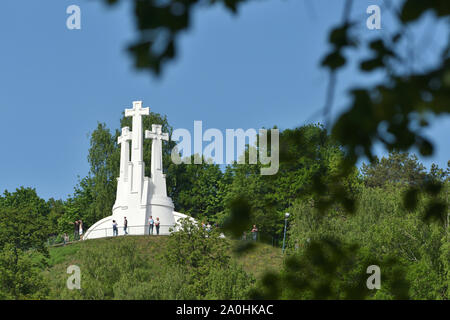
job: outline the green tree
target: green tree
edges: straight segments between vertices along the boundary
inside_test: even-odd
[[[66,207],[66,202],[62,200],[55,200],[54,198],[50,198],[47,202],[49,209],[48,219],[49,227],[51,234],[58,234],[59,232],[59,227],[58,223],[59,219],[63,217],[65,213]]]
[[[92,176],[87,176],[79,180],[79,181],[74,188],[74,193],[64,202],[64,214],[57,219],[57,229],[59,234],[68,233],[69,237],[72,235],[73,227],[73,222],[81,219],[83,222],[83,227],[85,230],[91,225],[101,218],[97,209],[96,198],[94,192],[94,182]]]
[[[220,299],[241,299],[245,297],[254,280],[240,267],[231,262],[231,258],[229,254],[231,248],[229,240],[221,236],[220,231],[214,228],[209,232],[198,224],[184,218],[181,222],[181,229],[177,232],[173,233],[169,236],[167,258],[170,265],[182,268],[188,276],[187,283],[187,289],[194,298],[199,299],[209,298]]]
[[[344,155],[338,146],[328,134],[324,127],[320,125],[307,125],[293,129],[286,129],[280,133],[280,166],[277,174],[264,176],[260,172],[260,165],[242,164],[234,164],[228,169],[232,177],[232,181],[225,196],[225,210],[222,217],[229,215],[231,209],[230,205],[235,198],[244,197],[250,205],[252,216],[247,229],[253,224],[257,224],[259,230],[272,236],[281,236],[286,211],[297,199],[311,197],[314,193],[314,187],[320,183],[324,187],[319,198],[327,200],[328,196],[334,192],[350,191],[355,189],[359,183],[356,167],[352,169],[352,175],[338,181],[334,189],[326,189],[325,183],[329,181],[338,169],[339,164]]]
[[[49,233],[49,226],[48,215],[49,209],[46,202],[38,197],[34,189],[21,187],[12,193],[5,191],[3,197],[0,197],[0,298],[9,299],[32,299],[45,297],[46,293],[46,287],[43,283],[39,268],[41,264],[33,262],[32,255],[39,257],[39,253],[48,256],[46,243]]]
[[[289,209],[292,214],[288,236],[288,253],[302,257],[306,254],[320,254],[320,244],[327,246],[326,241],[333,238],[333,243],[341,243],[344,247],[357,244],[347,255],[352,266],[347,272],[349,276],[359,270],[363,285],[367,276],[363,277],[364,270],[371,264],[379,265],[382,273],[382,289],[376,292],[360,291],[360,298],[390,299],[401,296],[416,299],[445,299],[448,293],[445,279],[449,269],[443,261],[442,256],[447,243],[446,228],[437,223],[425,224],[422,217],[426,210],[427,201],[423,201],[413,210],[406,210],[401,203],[403,193],[407,187],[396,184],[387,184],[383,188],[361,187],[356,196],[357,208],[355,214],[350,214],[337,208],[328,211],[324,214],[320,214],[314,209],[313,202],[300,200]],[[311,287],[297,287],[300,298],[312,297]],[[301,262],[302,268],[311,269],[310,272],[320,272],[321,267]],[[347,281],[343,270],[342,278],[335,279],[337,288]],[[329,291],[330,297],[339,297],[335,291]],[[288,297],[296,297],[293,292],[286,293]],[[287,272],[297,272],[294,267]],[[430,195],[420,195],[424,198],[430,198]],[[316,243],[316,247],[310,247],[311,243]],[[396,283],[396,278],[401,279],[400,283]],[[316,281],[321,281],[319,274]]]
[[[364,181],[367,186],[372,187],[381,187],[389,183],[397,183],[412,186],[420,186],[427,180],[427,173],[424,166],[419,162],[417,156],[413,154],[411,155],[407,153],[395,152],[391,152],[387,158],[383,157],[380,161],[375,155],[373,162],[368,165],[364,163],[362,166],[362,172],[364,176]]]
[[[5,191],[3,197],[0,197],[0,247],[4,247],[7,243],[12,244],[18,249],[25,251],[31,248],[36,249],[47,255],[47,250],[45,245],[49,232],[48,215],[49,209],[45,201],[38,197],[34,189],[21,187],[12,193]]]
[[[34,188],[26,188],[22,186],[16,189],[16,191],[12,192],[5,190],[2,197],[0,195],[0,208],[14,208],[18,209],[25,208],[33,208],[33,210],[37,215],[45,217],[49,214],[49,206],[44,199],[40,198]]]
[[[48,287],[44,281],[38,264],[31,258],[30,254],[14,246],[14,244],[6,243],[0,251],[0,300],[13,299],[45,299],[48,295]]]
[[[176,210],[187,214],[200,220],[215,221],[217,220],[216,214],[224,210],[223,203],[223,173],[218,165],[210,163],[203,159],[202,164],[187,164],[183,163],[176,165],[172,163],[169,165],[167,175],[171,182],[172,190],[171,195],[175,205]],[[193,163],[194,156],[191,156],[191,163]]]
[[[92,224],[110,214],[115,200],[116,186],[117,182],[116,179],[119,174],[120,151],[116,143],[118,134],[118,130],[113,135],[105,124],[99,123],[96,130],[92,131],[90,142],[90,147],[88,155],[88,159],[90,166],[89,182],[86,181],[79,186],[82,188],[90,188],[87,190],[79,190],[82,195],[90,192],[94,199],[91,204],[90,213],[89,217],[84,219],[88,224]]]
[[[49,253],[47,252],[46,243],[48,235],[48,225],[46,219],[38,215],[32,208],[14,209],[7,208],[5,209],[0,209],[0,248],[10,243],[16,248],[23,251],[33,248],[45,254]]]
[[[450,176],[450,161],[448,161],[446,170],[439,168],[439,166],[433,163],[430,168],[429,173],[429,178],[430,178],[435,181],[444,182],[448,180]]]

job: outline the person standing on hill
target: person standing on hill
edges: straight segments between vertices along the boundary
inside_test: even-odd
[[[118,236],[118,226],[115,220],[111,221],[113,222],[113,236]]]
[[[73,230],[74,237],[74,241],[78,240],[79,236],[79,224],[78,220],[74,222],[69,222],[69,223],[74,225],[74,232]]]
[[[127,226],[128,222],[126,217],[124,217],[124,235],[127,235],[128,234],[127,230]]]
[[[69,243],[69,238],[67,234],[68,233],[64,233],[63,238],[63,244],[66,245],[67,243],[68,241]]]
[[[256,241],[257,239],[258,227],[257,229],[256,225],[253,225],[253,227],[251,231],[252,235],[253,241]]]
[[[155,224],[157,235],[159,235],[160,225],[159,217],[157,217],[155,223]]]
[[[151,215],[148,220],[149,228],[149,235],[152,235],[153,233],[154,221]]]
[[[78,223],[79,227],[79,239],[82,240],[83,234],[83,223],[81,219],[78,221],[79,225]]]

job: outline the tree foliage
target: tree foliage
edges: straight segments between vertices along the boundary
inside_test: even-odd
[[[2,198],[0,196],[0,299],[31,299],[42,298],[46,296],[47,288],[43,281],[40,269],[41,264],[31,258],[37,251],[46,256],[48,256],[46,242],[49,235],[49,225],[48,218],[50,209],[45,201],[38,197],[34,189],[21,187],[14,192],[5,191]]]
[[[188,219],[184,219],[181,223],[181,230],[170,235],[169,242],[169,249],[167,253],[167,258],[170,264],[181,268],[188,277],[188,290],[192,296],[198,299],[204,298],[211,299],[243,299],[247,297],[247,293],[253,281],[242,269],[234,263],[231,263],[230,250],[230,241],[222,236],[219,230],[214,228],[210,232],[201,227],[198,223],[194,223]]]
[[[402,197],[407,186],[392,182],[388,185],[373,188],[362,186],[357,194],[357,212],[351,215],[342,210],[330,210],[324,216],[313,209],[312,202],[302,201],[296,202],[290,210],[292,214],[289,231],[288,252],[283,273],[267,276],[278,278],[279,288],[269,285],[274,281],[263,280],[259,289],[254,292],[255,296],[274,298],[333,298],[406,299],[448,299],[448,265],[447,261],[448,233],[448,226],[437,223],[427,224],[423,222],[423,215],[426,210],[425,202],[421,202],[414,211],[408,211],[402,205]],[[378,265],[381,270],[381,290],[369,290],[364,283],[369,276],[365,271],[369,265]]]
[[[167,177],[169,179],[171,188],[170,193],[176,209],[199,220],[216,221],[216,214],[224,210],[223,199],[227,182],[222,171],[218,165],[210,163],[204,158],[201,164],[190,165],[183,162],[178,165],[171,163],[168,168]],[[193,163],[194,156],[191,157]]]
[[[19,250],[25,251],[29,249],[37,249],[46,255],[47,251],[45,244],[49,234],[48,223],[47,217],[49,212],[46,202],[42,199],[38,197],[34,189],[21,187],[12,193],[5,191],[3,197],[0,197],[0,248],[7,244],[11,244]]]
[[[388,158],[383,157],[380,161],[377,156],[372,163],[368,165],[364,164],[362,166],[362,172],[364,176],[365,184],[370,187],[382,187],[389,183],[397,183],[410,186],[421,186],[427,180],[427,173],[424,166],[420,163],[415,155],[410,155],[407,153],[391,152]]]
[[[19,249],[9,242],[0,249],[0,300],[13,299],[40,299],[47,298],[49,290],[48,287],[43,278],[39,264],[33,261],[31,254]]]

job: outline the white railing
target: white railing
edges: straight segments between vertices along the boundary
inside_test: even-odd
[[[115,236],[132,235],[155,235],[153,236],[162,235],[169,235],[171,230],[175,230],[175,225],[160,225],[158,229],[155,224],[152,229],[148,224],[144,225],[128,226],[125,230],[123,225],[117,227],[117,233],[115,232],[113,227],[101,228],[96,228],[90,231],[88,235],[88,239],[96,238],[111,237]]]

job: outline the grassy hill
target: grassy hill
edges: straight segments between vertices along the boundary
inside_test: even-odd
[[[128,236],[82,241],[59,247],[53,247],[49,248],[50,255],[49,266],[44,273],[44,277],[49,285],[51,293],[50,297],[56,299],[61,298],[65,299],[78,298],[75,294],[66,288],[66,281],[70,275],[66,273],[68,265],[78,265],[81,270],[82,288],[85,277],[84,270],[91,273],[89,279],[99,277],[104,273],[124,273],[123,269],[113,269],[119,265],[129,265],[134,263],[136,257],[145,260],[152,272],[156,276],[165,272],[168,267],[165,255],[168,240],[166,236]],[[230,247],[229,253],[232,261],[243,268],[247,273],[253,275],[257,280],[267,270],[277,270],[281,268],[282,262],[282,256],[281,249],[265,244],[258,243],[255,249],[243,255],[234,255]],[[92,255],[105,256],[98,260],[92,260]],[[130,250],[133,255],[130,259]],[[237,240],[233,244],[238,245]],[[103,271],[93,271],[91,270],[105,270]],[[131,298],[137,298],[131,294]],[[114,251],[114,255],[109,254]],[[97,264],[96,269],[92,269]]]

